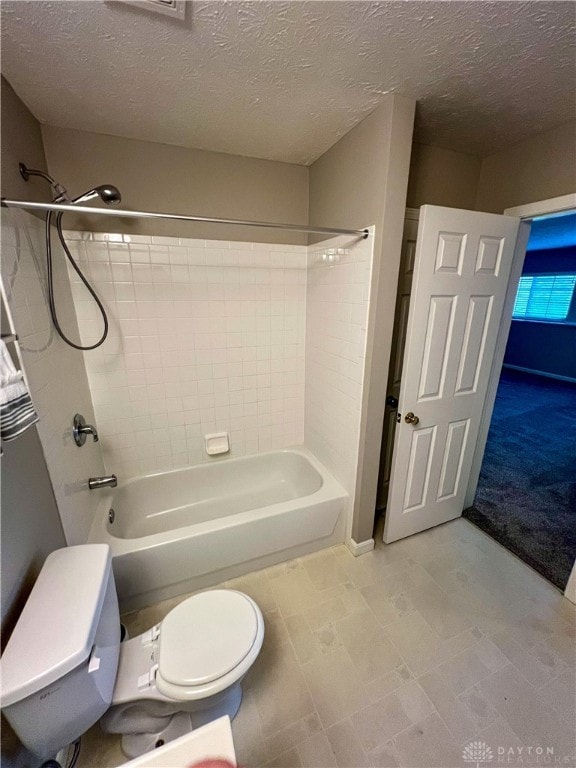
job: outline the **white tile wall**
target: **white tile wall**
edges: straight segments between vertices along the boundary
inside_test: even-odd
[[[32,395],[40,419],[37,426],[68,544],[84,543],[91,525],[99,496],[87,488],[87,477],[103,474],[104,468],[99,445],[88,441],[81,450],[73,443],[71,431],[73,415],[77,412],[83,413],[89,423],[93,423],[94,415],[82,353],[67,346],[52,329],[46,298],[44,222],[28,213],[3,210],[1,226],[2,254],[2,280],[19,340],[22,356]],[[78,328],[62,249],[54,246],[55,287],[61,324],[74,340],[78,338]]]
[[[310,248],[308,256],[306,347],[305,424],[305,443],[322,462],[333,472],[349,493],[353,505],[358,463],[359,435],[366,347],[369,291],[373,252],[373,237],[360,241],[339,237]]]
[[[69,244],[109,311],[110,337],[100,349],[84,353],[106,468],[122,477],[214,460],[203,451],[203,435],[217,431],[229,431],[233,457],[303,443],[304,421],[304,363],[307,247],[110,234],[67,232]],[[97,310],[73,271],[69,271],[83,344],[91,343],[98,336],[101,323]]]

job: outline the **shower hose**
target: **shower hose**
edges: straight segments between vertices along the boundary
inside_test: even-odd
[[[104,325],[103,332],[99,340],[94,344],[85,346],[77,344],[67,337],[60,325],[57,315],[56,304],[54,292],[53,262],[51,233],[52,215],[51,211],[47,213],[45,234],[46,242],[47,266],[48,300],[49,310],[53,324],[58,334],[66,344],[78,350],[85,351],[95,349],[103,344],[108,335],[109,327],[108,317],[101,301],[76,262],[72,256],[65,240],[62,229],[62,212],[57,212],[55,222],[58,236],[67,258],[88,291],[95,301],[102,316]]]

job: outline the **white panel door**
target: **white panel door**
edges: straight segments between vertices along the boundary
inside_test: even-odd
[[[392,469],[383,541],[390,542],[461,516],[498,330],[500,323],[519,224],[518,218],[424,205],[420,213],[414,275],[400,392]]]

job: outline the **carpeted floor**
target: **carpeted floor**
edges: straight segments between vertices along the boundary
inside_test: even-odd
[[[464,516],[530,565],[561,589],[565,589],[576,555],[576,385],[503,369],[492,420],[474,506],[464,511]]]

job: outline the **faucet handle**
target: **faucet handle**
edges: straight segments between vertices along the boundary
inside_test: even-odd
[[[93,441],[97,442],[99,439],[97,431],[95,427],[87,424],[82,414],[78,413],[74,415],[72,433],[76,445],[80,447],[84,445],[86,441],[86,436],[90,433],[93,437]]]

